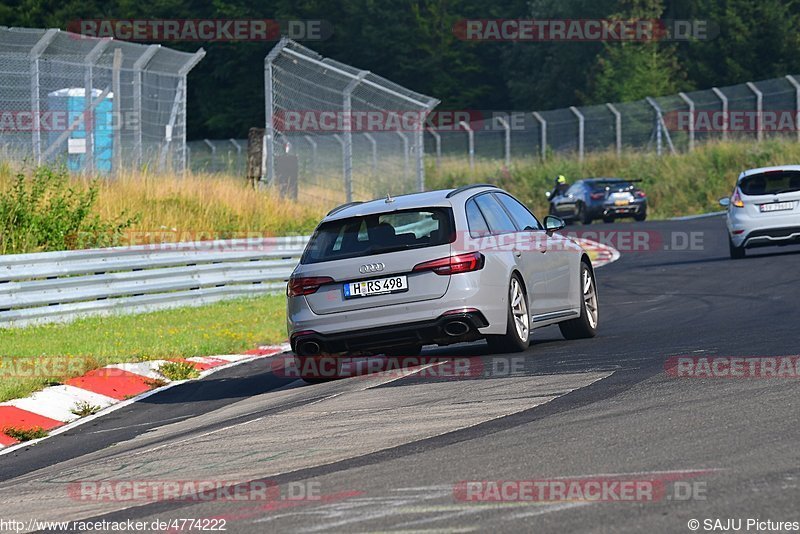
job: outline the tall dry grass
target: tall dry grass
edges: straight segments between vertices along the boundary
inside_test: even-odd
[[[104,219],[114,220],[123,213],[136,220],[129,230],[140,238],[149,231],[155,234],[171,233],[184,241],[194,236],[227,238],[243,234],[278,235],[295,235],[309,233],[330,206],[325,203],[287,201],[271,190],[252,189],[244,180],[227,176],[195,174],[184,176],[169,174],[161,175],[127,172],[113,178],[90,179],[82,176],[70,176],[69,187],[85,191],[95,182],[98,187],[98,196],[91,210]],[[20,168],[4,162],[0,167],[0,193],[8,190],[18,172],[32,175],[33,169]]]

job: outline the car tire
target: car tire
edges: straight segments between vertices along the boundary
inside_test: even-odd
[[[731,259],[742,259],[746,257],[746,251],[744,246],[739,247],[735,246],[731,238],[729,236],[729,251]]]
[[[509,283],[507,314],[507,326],[506,333],[502,335],[490,335],[485,337],[492,352],[500,353],[523,352],[529,347],[530,327],[531,323],[527,302],[527,296],[518,274],[513,274]]]
[[[585,204],[581,203],[579,206],[579,210],[577,216],[581,223],[585,225],[591,224],[592,220],[591,215],[586,208]]]
[[[580,288],[581,290],[581,304],[580,317],[559,323],[559,328],[565,339],[574,339],[591,338],[596,336],[599,316],[599,303],[594,275],[592,271],[586,263],[581,262]]]
[[[633,215],[634,220],[638,222],[642,222],[646,220],[647,216],[647,212],[643,211],[642,213]]]

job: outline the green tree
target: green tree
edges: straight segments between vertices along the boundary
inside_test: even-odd
[[[602,52],[598,55],[589,83],[589,93],[582,98],[587,103],[597,103],[611,101],[628,101],[641,99],[647,96],[658,96],[670,94],[689,88],[685,73],[678,60],[675,46],[656,39],[644,41],[625,41],[604,43]],[[611,20],[621,20],[660,19],[663,13],[663,5],[661,0],[621,0],[620,5],[621,11],[611,16]]]

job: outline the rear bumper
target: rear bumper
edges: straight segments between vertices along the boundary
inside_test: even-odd
[[[633,202],[625,206],[605,205],[602,208],[602,216],[631,216],[640,214],[646,211],[646,203],[642,202]]]
[[[800,244],[800,226],[793,227],[771,228],[754,230],[746,234],[743,241],[744,248],[754,248],[768,246],[775,246],[796,244]]]
[[[457,342],[477,339],[482,336],[477,329],[486,327],[489,323],[480,311],[470,310],[461,312],[444,314],[433,320],[370,328],[333,334],[323,334],[312,331],[300,331],[290,338],[291,349],[300,356],[308,356],[320,353],[337,353],[344,352],[377,351],[402,346]],[[451,328],[455,334],[446,332]]]

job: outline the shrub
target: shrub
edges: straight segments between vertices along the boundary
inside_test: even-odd
[[[87,186],[81,186],[71,182],[65,168],[54,169],[44,166],[34,169],[28,176],[23,172],[18,173],[5,191],[0,191],[0,254],[4,254],[77,249],[118,245],[125,231],[137,222],[138,216],[128,217],[124,211],[115,219],[105,220],[92,211],[98,196],[98,182],[92,182]]]

